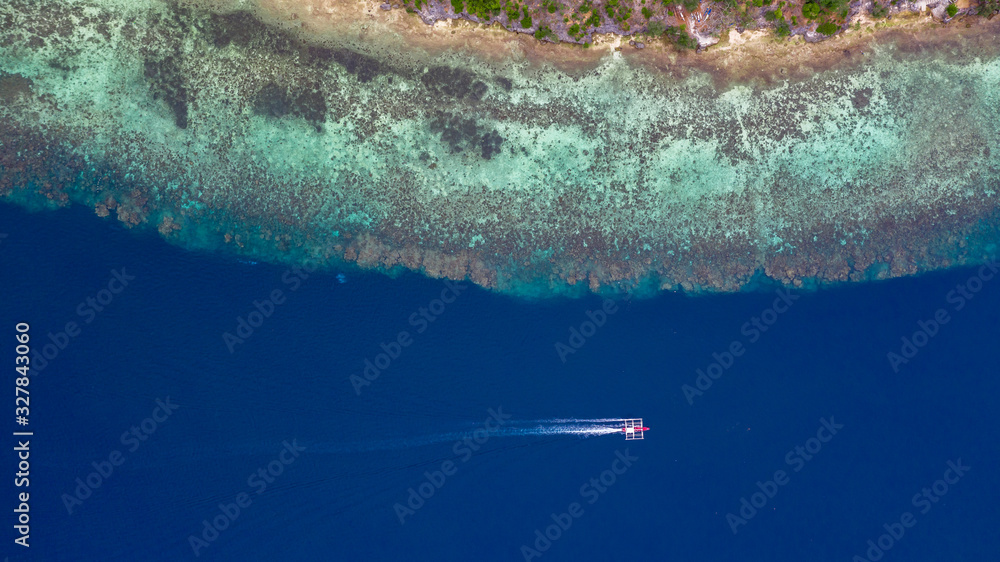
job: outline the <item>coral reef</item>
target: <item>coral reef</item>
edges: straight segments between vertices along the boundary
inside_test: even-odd
[[[31,23],[0,28],[0,197],[59,206],[78,202],[130,226],[154,227],[169,240],[194,247],[221,247],[263,259],[324,261],[392,271],[404,268],[506,291],[551,294],[640,289],[737,290],[762,275],[787,285],[880,279],[996,257],[1000,171],[1000,71],[995,27],[930,49],[920,40],[885,43],[839,56],[839,66],[778,80],[727,81],[693,66],[678,75],[631,61],[612,51],[592,65],[571,69],[453,51],[404,50],[388,33],[346,34],[315,41],[242,12],[220,14],[172,3],[10,0],[0,7],[0,19]]]

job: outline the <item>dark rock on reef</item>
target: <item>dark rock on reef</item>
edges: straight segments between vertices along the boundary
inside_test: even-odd
[[[184,84],[184,80],[179,68],[179,62],[177,56],[169,56],[161,60],[145,60],[144,65],[144,75],[149,83],[154,99],[163,99],[174,113],[176,126],[181,129],[186,129],[188,122],[188,91]]]
[[[261,115],[277,118],[284,118],[287,114],[302,118],[316,127],[317,131],[321,131],[321,125],[326,118],[327,108],[325,97],[317,84],[309,84],[296,88],[291,94],[286,87],[271,82],[265,85],[255,96],[253,102],[254,113]]]
[[[331,50],[333,60],[340,64],[350,73],[356,76],[359,82],[364,83],[369,82],[383,72],[381,64],[375,59],[347,49]]]
[[[868,106],[873,92],[873,88],[867,87],[856,91],[852,97],[852,103],[855,109],[861,110]]]
[[[483,82],[478,80],[475,74],[463,69],[444,66],[434,66],[421,76],[422,83],[430,90],[438,94],[462,100],[466,99],[479,102],[488,91],[488,86]]]
[[[0,70],[0,100],[11,101],[21,95],[27,95],[31,93],[32,84],[32,80],[16,73],[7,73]]]

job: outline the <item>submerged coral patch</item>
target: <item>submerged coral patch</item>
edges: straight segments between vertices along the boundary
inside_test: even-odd
[[[184,83],[184,78],[180,70],[178,57],[173,54],[159,60],[147,59],[144,63],[144,75],[149,82],[150,88],[154,99],[162,99],[173,113],[176,126],[181,129],[187,128],[188,122],[188,104],[189,100],[188,91]]]

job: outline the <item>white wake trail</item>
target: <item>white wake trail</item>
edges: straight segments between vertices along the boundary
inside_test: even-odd
[[[538,420],[538,423],[617,423],[625,421],[621,418],[599,418],[593,419],[571,418],[556,418],[552,419]]]
[[[481,444],[495,437],[540,436],[573,435],[580,437],[588,437],[621,433],[621,427],[606,423],[622,421],[617,419],[610,419],[606,422],[602,420],[582,420],[508,421],[504,426],[488,431],[484,428],[471,431],[459,431],[416,436],[385,440],[338,444],[316,444],[314,450],[326,452],[360,452],[408,449],[449,442],[462,442],[468,440]]]

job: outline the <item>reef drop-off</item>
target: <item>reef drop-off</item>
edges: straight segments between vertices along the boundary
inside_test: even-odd
[[[888,43],[853,54],[854,63],[786,81],[724,84],[707,72],[664,73],[610,51],[592,66],[571,70],[511,56],[479,58],[468,51],[401,48],[406,38],[381,38],[374,20],[367,32],[308,41],[293,31],[264,24],[248,12],[217,12],[169,2],[7,1],[0,8],[0,196],[23,203],[86,204],[129,225],[149,225],[171,240],[195,247],[228,247],[259,258],[416,270],[504,291],[550,294],[595,290],[673,289],[735,291],[760,274],[789,285],[893,277],[996,257],[1000,168],[1000,58],[973,42],[951,41],[943,49],[917,50]]]

